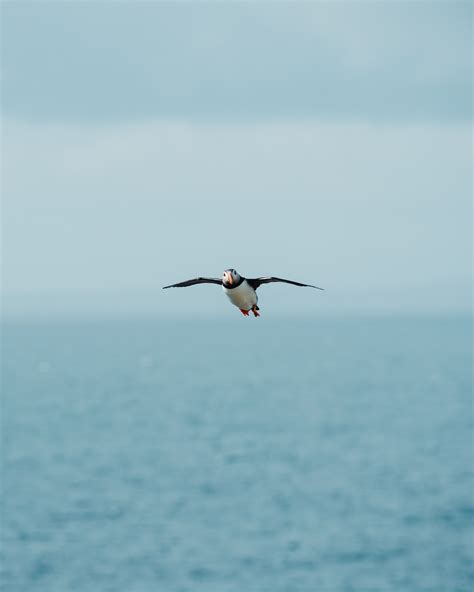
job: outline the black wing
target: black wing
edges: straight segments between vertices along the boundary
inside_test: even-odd
[[[256,290],[260,285],[269,283],[278,282],[286,283],[302,287],[310,287],[321,290],[325,290],[317,286],[302,283],[285,279],[274,277],[259,277],[261,278],[247,279],[247,282]]]
[[[163,287],[165,289],[175,287],[186,287],[191,286],[197,284],[204,284],[202,283],[222,285],[222,280],[214,278],[207,278],[199,277],[192,279],[188,280],[178,283]]]

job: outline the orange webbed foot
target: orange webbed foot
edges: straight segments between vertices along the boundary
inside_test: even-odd
[[[244,316],[249,316],[249,312],[248,310],[240,309],[240,310]]]
[[[259,317],[260,315],[258,311],[259,310],[257,306],[254,306],[252,309],[252,311],[254,315],[254,317]]]

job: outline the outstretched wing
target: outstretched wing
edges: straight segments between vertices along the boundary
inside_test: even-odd
[[[186,287],[191,286],[197,284],[213,284],[222,285],[222,280],[215,278],[207,278],[200,277],[188,280],[178,283],[163,287],[165,289],[175,287]]]
[[[276,282],[280,282],[302,287],[310,287],[321,290],[325,290],[317,286],[302,283],[290,280],[280,278],[276,277],[259,277],[261,278],[247,279],[247,282],[256,290],[260,285],[270,283]]]

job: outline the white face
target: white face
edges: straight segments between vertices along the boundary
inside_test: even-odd
[[[235,269],[229,269],[225,271],[224,271],[222,276],[223,282],[229,285],[233,285],[239,281],[240,277],[238,273],[237,273]]]

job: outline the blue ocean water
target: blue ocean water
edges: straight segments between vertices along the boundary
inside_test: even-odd
[[[470,591],[474,588],[473,529],[471,318],[416,319],[246,319],[230,315],[221,321],[158,320],[147,322],[12,323],[3,325],[2,426],[2,590],[10,592],[153,592],[209,592]]]

